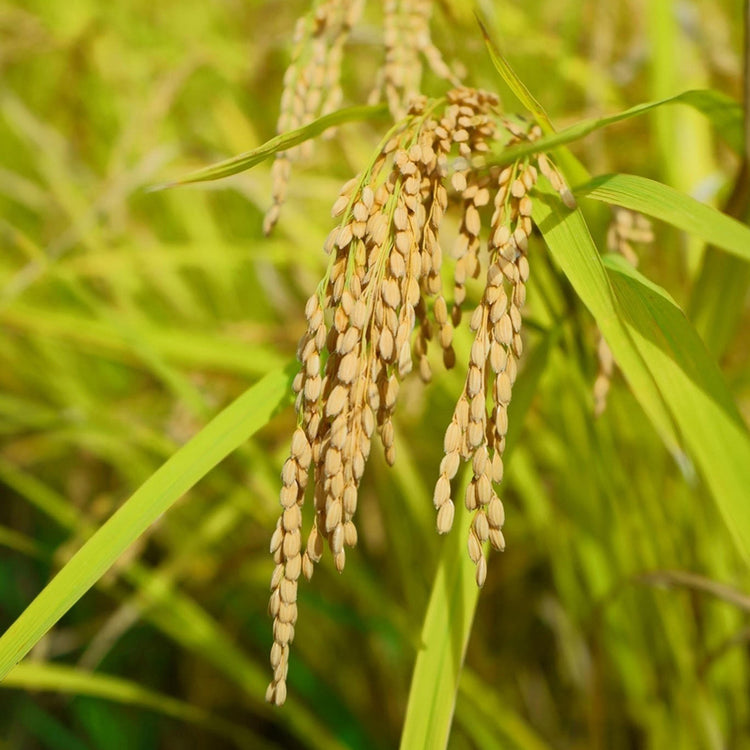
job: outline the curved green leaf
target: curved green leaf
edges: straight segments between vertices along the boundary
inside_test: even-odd
[[[387,113],[387,105],[382,104],[349,107],[325,115],[302,127],[276,136],[257,148],[193,172],[181,178],[151,187],[150,190],[154,191],[192,183],[215,180],[234,175],[247,170],[276,154],[289,149],[319,135],[328,129],[348,122],[373,119]]]
[[[532,143],[519,144],[495,153],[490,158],[493,164],[506,164],[535,153],[550,151],[578,140],[595,131],[649,112],[661,106],[675,104],[684,104],[691,106],[709,117],[719,133],[736,152],[741,153],[743,146],[742,113],[740,105],[729,97],[712,90],[692,90],[662,100],[639,104],[622,112],[600,118],[593,118],[581,121],[567,128],[540,138]]]
[[[659,182],[639,176],[624,174],[611,174],[596,177],[589,182],[575,189],[576,196],[591,198],[637,211],[670,224],[682,230],[692,234],[745,260],[750,262],[750,228],[714,208]]]
[[[534,201],[533,218],[543,235],[548,247],[570,281],[576,291],[593,315],[613,351],[611,340],[618,341],[618,362],[630,381],[642,407],[648,415],[668,449],[676,456],[680,456],[681,450],[675,426],[653,378],[645,362],[629,340],[628,333],[619,316],[612,288],[580,210],[569,212],[561,206],[557,194],[544,194]]]
[[[108,569],[117,559],[150,525],[215,466],[259,429],[265,425],[289,393],[291,375],[289,370],[278,370],[267,375],[221,412],[147,480],[83,546],[17,619],[0,639],[0,680]]]
[[[745,559],[750,561],[750,436],[716,363],[682,311],[664,290],[649,282],[618,255],[605,258],[627,325],[639,350],[648,363],[693,460],[700,470],[729,529]]]
[[[174,585],[164,569],[156,572],[136,560],[132,560],[122,571],[121,576],[136,588],[134,595],[123,602],[123,606],[136,610],[141,618],[149,622],[182,647],[215,668],[232,682],[252,700],[262,701],[268,679],[267,671],[256,663],[200,604]],[[65,503],[65,499],[37,478],[0,459],[0,480],[28,499],[33,505],[64,527],[80,534],[90,534],[93,530],[88,520]],[[340,750],[344,747],[328,730],[323,720],[301,701],[290,694],[284,708],[284,724],[295,736],[309,742],[311,747]],[[269,715],[273,708],[261,702],[264,712]],[[67,509],[71,515],[63,514],[61,509]]]

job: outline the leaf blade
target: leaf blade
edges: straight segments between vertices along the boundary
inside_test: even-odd
[[[636,271],[619,259],[607,259],[607,267],[636,345],[647,360],[659,383],[666,402],[678,425],[687,448],[701,473],[732,536],[746,561],[750,561],[750,504],[747,497],[750,484],[750,436],[718,367],[682,311],[663,290],[648,282]]]
[[[607,339],[625,340],[619,347],[620,359],[627,359],[625,366],[632,386],[640,395],[639,400],[667,447],[673,454],[679,455],[681,450],[675,426],[645,362],[632,346],[627,344],[628,335],[619,317],[611,285],[580,210],[563,214],[557,196],[550,191],[540,196],[534,203],[533,220],[540,230],[551,253],[569,280],[578,295],[592,314]]]
[[[152,186],[151,191],[161,190],[198,182],[218,180],[248,170],[279,152],[287,150],[319,135],[330,128],[353,121],[373,119],[387,112],[386,104],[348,107],[323,116],[304,126],[278,135],[254,149],[192,172],[181,178]]]
[[[532,94],[502,54],[490,36],[481,18],[476,13],[476,19],[482,34],[492,62],[497,71],[522,104],[531,112],[545,133],[552,134],[555,130],[549,117],[541,104]]]
[[[503,165],[532,154],[556,149],[576,141],[596,131],[617,123],[645,114],[665,105],[680,104],[691,106],[709,117],[720,134],[735,151],[741,152],[743,143],[741,109],[738,103],[712,90],[691,90],[666,99],[638,104],[624,111],[603,117],[583,120],[565,129],[546,135],[531,143],[520,144],[494,153],[490,161],[494,164]]]
[[[750,263],[750,228],[714,208],[659,182],[640,176],[624,174],[611,174],[599,176],[573,190],[577,196],[586,197],[634,210],[670,224],[727,251]]]

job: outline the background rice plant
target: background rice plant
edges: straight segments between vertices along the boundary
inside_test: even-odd
[[[468,641],[448,744],[451,748],[745,747],[749,733],[747,524],[750,489],[711,452],[722,429],[750,419],[747,262],[742,243],[688,205],[692,225],[662,209],[653,246],[640,252],[640,272],[669,293],[706,343],[707,356],[672,302],[608,260],[615,297],[630,323],[622,338],[631,341],[648,314],[657,317],[674,356],[641,340],[645,384],[666,376],[673,357],[720,409],[697,423],[685,390],[671,390],[673,403],[647,405],[630,369],[615,377],[605,415],[592,418],[596,336],[585,290],[564,280],[589,247],[557,235],[533,245],[525,365],[513,403],[519,416],[502,492],[508,515],[507,552],[493,557],[472,619],[474,588],[438,607],[433,584],[466,564],[462,529],[438,539],[431,500],[445,428],[464,374],[436,368],[431,388],[406,380],[396,421],[398,461],[391,470],[375,448],[360,494],[360,543],[340,577],[329,558],[299,595],[300,614],[286,707],[273,711],[264,702],[271,625],[267,617],[268,541],[278,510],[278,477],[295,419],[284,395],[297,340],[304,329],[303,304],[322,274],[330,208],[341,184],[362,167],[388,125],[385,118],[344,125],[295,171],[280,223],[269,240],[261,235],[271,193],[269,163],[221,182],[153,194],[143,189],[262,144],[273,136],[292,27],[307,3],[235,2],[185,5],[175,2],[53,3],[32,1],[0,7],[0,238],[0,483],[0,629],[5,630],[113,512],[143,486],[166,503],[131,521],[148,530],[133,543],[118,536],[87,570],[92,589],[0,684],[0,738],[12,748],[303,747],[418,747],[420,706],[406,710],[416,655],[450,617],[454,651]],[[490,33],[558,129],[701,87],[742,99],[742,11],[739,2],[535,2],[480,3]],[[625,173],[648,177],[747,220],[742,109],[672,105],[597,131],[568,145],[590,174]],[[522,106],[498,75],[468,6],[441,2],[433,23],[434,38],[449,64],[468,69],[469,83],[499,92],[510,112]],[[345,104],[366,102],[376,70],[381,18],[372,3],[349,42],[344,76]],[[578,198],[600,251],[610,216],[606,204],[583,197],[615,190],[619,202],[644,200],[645,184],[588,184]],[[451,686],[427,727],[451,727],[453,692]],[[77,577],[58,586],[62,612],[88,584]],[[176,462],[193,473],[186,496],[169,472]],[[446,86],[428,74],[424,92],[439,95]],[[458,363],[467,360],[470,339],[456,339]],[[22,649],[32,634],[23,628],[14,643]],[[647,199],[656,212],[663,194]]]

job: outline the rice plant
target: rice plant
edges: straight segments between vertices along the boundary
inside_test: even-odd
[[[0,175],[4,245],[0,479],[8,494],[0,520],[0,732],[8,747],[346,747],[369,748],[745,747],[750,733],[747,643],[750,482],[746,103],[739,103],[749,74],[739,7],[728,2],[581,4],[548,2],[481,4],[476,15],[461,3],[405,0],[375,4],[349,0],[191,7],[135,1],[91,8],[29,3],[0,10],[0,27],[14,32],[3,53],[0,140],[8,156]]]

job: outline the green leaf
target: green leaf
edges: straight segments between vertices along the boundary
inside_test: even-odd
[[[618,343],[618,363],[626,373],[633,389],[637,394],[641,405],[648,415],[668,449],[677,457],[682,453],[674,424],[654,380],[641,356],[629,341],[628,333],[620,318],[612,288],[580,210],[570,212],[562,206],[556,194],[546,193],[539,196],[534,202],[533,218],[543,235],[548,247],[584,303],[589,309],[613,350],[611,339]]]
[[[589,182],[575,189],[576,196],[591,198],[637,211],[663,221],[721,248],[746,261],[750,261],[750,229],[736,220],[722,213],[716,209],[659,182],[639,176],[623,174],[611,174],[596,177]]]
[[[668,102],[683,103],[697,110],[709,119],[718,133],[737,154],[744,155],[745,143],[744,112],[741,105],[731,97],[719,91],[711,89],[686,91]]]
[[[531,143],[520,144],[495,153],[491,160],[495,164],[506,164],[535,153],[547,152],[576,141],[591,133],[614,124],[645,114],[665,105],[684,104],[691,106],[709,117],[719,133],[736,152],[741,153],[743,145],[742,122],[742,113],[740,105],[732,99],[712,90],[693,90],[662,100],[639,104],[622,112],[600,118],[593,118],[581,121],[565,129],[545,136]]]
[[[0,680],[108,569],[117,559],[149,526],[216,465],[268,422],[289,392],[291,376],[287,369],[270,373],[226,408],[154,473],[84,545],[0,638]]]
[[[238,725],[215,716],[206,711],[157,692],[144,688],[137,684],[122,678],[79,670],[71,667],[41,663],[19,664],[9,673],[1,684],[3,688],[33,691],[52,691],[65,694],[90,696],[128,705],[138,706],[152,710],[175,719],[195,724],[234,742],[241,747],[256,747],[269,746],[253,733]]]
[[[541,104],[531,93],[493,42],[483,22],[477,14],[477,19],[494,67],[515,95],[534,117],[547,137],[536,142],[538,151],[548,151],[576,140],[606,126],[640,115],[663,105],[681,103],[692,107],[706,116],[722,137],[736,153],[742,154],[744,147],[744,117],[741,105],[726,94],[713,90],[692,90],[658,101],[637,105],[621,113],[601,118],[594,118],[582,121],[556,134],[550,118]],[[521,145],[503,152],[502,163],[508,163],[536,151]]]
[[[344,108],[323,116],[302,127],[276,136],[257,148],[193,172],[181,178],[154,186],[150,189],[154,191],[192,183],[215,180],[234,175],[247,170],[278,153],[282,152],[319,135],[328,129],[348,122],[374,119],[387,113],[387,106],[383,104]]]
[[[475,566],[466,553],[464,536],[471,516],[460,499],[457,503],[452,533],[444,539],[440,559],[434,580],[421,635],[421,647],[415,663],[400,744],[401,750],[416,748],[445,748],[449,737],[455,705],[457,689],[466,648],[471,629],[479,592],[475,582]],[[466,481],[460,487],[461,492],[465,491]]]
[[[605,259],[629,329],[638,348],[648,363],[694,461],[699,468],[729,530],[746,560],[750,562],[750,504],[747,497],[750,484],[750,436],[719,368],[683,312],[664,290],[648,281],[619,256],[613,256]]]
[[[449,738],[462,666],[479,594],[475,579],[475,566],[466,552],[465,535],[471,517],[460,498],[456,503],[456,514],[452,531],[444,541],[423,625],[420,648],[414,668],[400,746],[401,750],[416,748],[445,748]],[[520,434],[520,429],[548,360],[549,354],[561,331],[557,328],[547,334],[531,354],[517,383],[509,411],[509,425],[514,425],[514,431],[507,436],[505,456],[507,460]],[[456,496],[462,498],[469,477],[465,471],[465,478]]]
[[[747,489],[750,485],[750,437],[716,364],[683,313],[664,290],[647,280],[618,256],[606,259],[608,274],[596,250],[580,211],[568,212],[550,194],[535,201],[533,217],[554,257],[577,293],[594,317],[635,395],[659,432],[672,444],[678,434],[698,467],[741,553],[750,562],[750,505],[747,501]]]
[[[200,604],[174,585],[166,570],[155,571],[133,559],[126,565],[120,575],[136,588],[134,595],[123,602],[121,607],[140,612],[140,617],[151,623],[179,645],[215,668],[230,680],[252,700],[262,701],[268,679],[267,671],[251,659]],[[0,459],[0,480],[28,499],[33,505],[66,528],[85,534],[94,532],[88,521],[65,503],[64,497],[58,495],[36,477],[22,471]],[[284,708],[284,723],[292,734],[316,748],[339,749],[343,747],[329,732],[321,718],[302,702],[290,694]],[[271,717],[272,708],[261,702],[258,710]],[[62,515],[63,508],[70,512]]]
[[[545,134],[550,137],[555,133],[555,129],[549,117],[539,101],[534,97],[492,40],[478,15],[476,16],[492,61],[495,68],[501,77],[521,103],[531,112],[535,120]],[[570,182],[578,182],[586,179],[590,176],[588,171],[568,149],[558,149],[554,155]],[[509,163],[515,159],[511,158],[505,163]]]
[[[544,132],[549,134],[554,133],[554,128],[550,119],[540,102],[536,99],[510,65],[491,38],[479,15],[475,15],[479,25],[492,62],[497,71],[519,100],[532,114]]]

